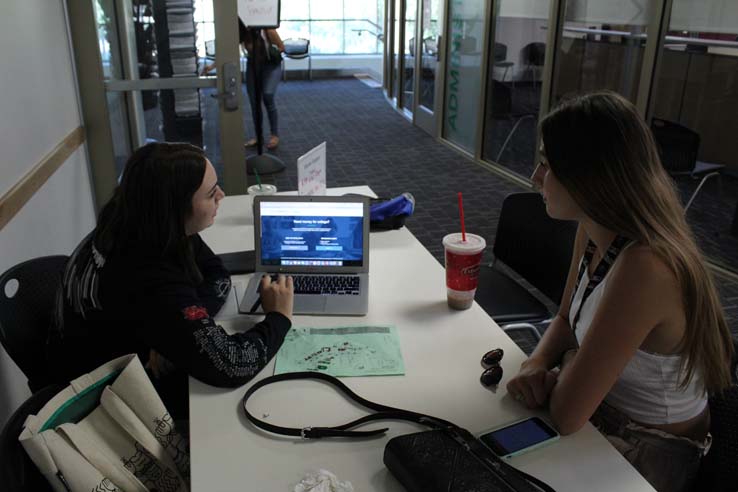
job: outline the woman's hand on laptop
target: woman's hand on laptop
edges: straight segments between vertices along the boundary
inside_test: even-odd
[[[261,281],[261,295],[262,307],[265,313],[276,312],[282,314],[291,320],[293,312],[294,286],[292,277],[279,274],[276,280],[273,281],[269,275],[265,275]]]

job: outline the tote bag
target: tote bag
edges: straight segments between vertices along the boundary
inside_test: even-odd
[[[55,396],[35,415],[29,415],[25,422],[19,440],[31,459],[56,491],[133,491],[186,492],[189,488],[189,451],[187,439],[175,429],[174,423],[148,377],[138,357],[134,354],[115,359],[72,381],[70,385]]]

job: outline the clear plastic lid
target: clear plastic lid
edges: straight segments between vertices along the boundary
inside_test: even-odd
[[[445,248],[457,254],[475,254],[481,252],[486,246],[486,240],[480,236],[474,234],[466,233],[466,241],[462,241],[462,233],[453,233],[445,236],[442,241]]]

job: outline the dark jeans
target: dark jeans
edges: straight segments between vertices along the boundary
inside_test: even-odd
[[[266,108],[270,126],[270,131],[271,135],[278,136],[278,117],[275,99],[275,93],[281,77],[281,63],[275,64],[265,63],[261,69],[262,71],[263,103]],[[251,62],[247,66],[246,80],[247,90],[251,106],[253,122],[256,134],[257,121],[255,95],[255,87],[254,72]]]
[[[639,472],[658,492],[689,492],[693,490],[702,457],[711,439],[709,435],[703,444],[684,437],[676,436],[659,430],[642,426],[634,422],[622,412],[603,402],[590,420],[608,440]]]

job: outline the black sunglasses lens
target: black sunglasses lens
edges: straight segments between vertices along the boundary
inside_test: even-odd
[[[504,352],[500,347],[495,349],[491,350],[485,354],[482,358],[482,363],[485,365],[490,365],[497,364],[503,359]]]
[[[499,384],[500,381],[503,375],[503,371],[501,366],[497,365],[493,365],[493,366],[485,370],[480,377],[480,383],[486,387]]]

